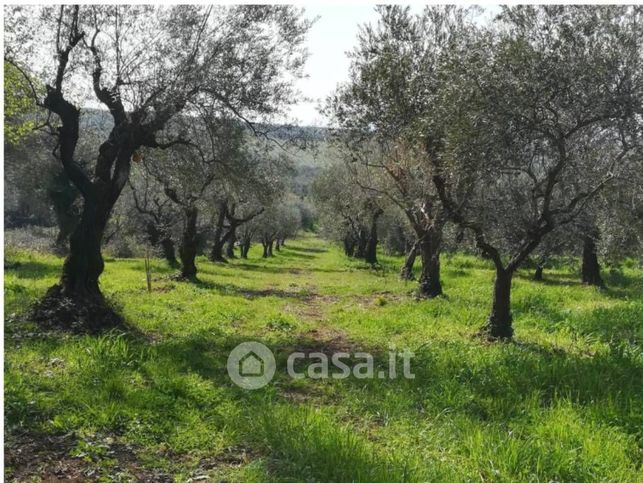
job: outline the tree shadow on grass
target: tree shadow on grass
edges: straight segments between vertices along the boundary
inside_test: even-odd
[[[201,288],[215,291],[222,295],[232,295],[241,296],[248,299],[267,297],[274,297],[292,299],[307,301],[315,298],[318,295],[308,290],[292,291],[274,288],[259,289],[239,287],[233,284],[222,284],[210,281],[206,281],[198,279],[194,279],[189,282]]]
[[[278,252],[274,256],[279,258],[288,259],[294,258],[297,259],[305,259],[310,260],[319,258],[317,256],[305,253],[301,253],[291,250],[287,250],[285,249]]]
[[[311,247],[286,246],[285,246],[284,245],[284,249],[291,251],[309,253],[327,253],[328,249],[323,248]]]
[[[349,269],[330,269],[311,266],[305,267],[285,266],[275,266],[257,263],[240,262],[232,266],[245,271],[270,273],[279,274],[287,274],[298,275],[312,272],[325,273],[347,273]],[[218,272],[212,272],[215,276],[219,274]]]
[[[151,344],[136,334],[64,339],[52,336],[33,347],[48,361],[72,344],[68,361],[63,354],[61,365],[72,364],[64,379],[65,391],[52,385],[52,379],[37,371],[7,366],[7,415],[9,427],[39,428],[49,420],[56,420],[61,432],[99,431],[132,439],[143,436],[148,445],[163,445],[171,449],[170,457],[177,458],[188,449],[175,449],[178,442],[194,438],[199,448],[206,447],[232,423],[236,429],[235,443],[252,447],[271,457],[271,468],[278,477],[293,477],[303,471],[313,479],[327,481],[344,476],[355,481],[391,476],[378,466],[367,470],[380,455],[372,454],[359,436],[346,447],[340,441],[348,441],[344,430],[331,419],[321,421],[306,415],[300,418],[291,398],[293,383],[286,374],[285,361],[292,350],[303,348],[305,352],[341,349],[323,340],[315,347],[316,338],[290,333],[273,333],[268,337],[241,337],[222,330],[206,330],[186,336],[163,339]],[[539,408],[548,410],[562,397],[590,411],[593,418],[636,435],[642,422],[637,408],[643,404],[642,388],[643,372],[640,362],[630,354],[612,352],[588,357],[549,349],[536,344],[520,343],[482,345],[472,352],[470,342],[435,341],[417,352],[411,364],[416,379],[350,379],[326,382],[337,387],[335,404],[342,404],[341,398],[350,398],[364,417],[386,410],[390,417],[419,418],[428,411],[449,409],[449,413],[499,425],[523,416],[537,394]],[[272,350],[277,360],[277,375],[270,385],[255,391],[242,390],[229,379],[226,367],[229,352],[240,343],[251,340],[262,343]],[[307,381],[304,397],[322,400],[329,391],[315,392],[315,381]],[[360,347],[376,356],[377,361],[388,360],[381,347]],[[340,461],[356,468],[332,469]],[[406,395],[401,404],[399,394]],[[274,409],[283,406],[283,413]],[[401,466],[394,462],[396,472]]]
[[[574,317],[571,323],[572,330],[587,337],[594,337],[615,347],[623,343],[634,345],[640,344],[643,340],[643,303],[639,301],[624,302],[608,307],[600,307],[584,312],[579,316]]]
[[[126,268],[133,271],[144,273],[145,271],[145,260],[137,258],[127,259],[115,259],[106,257],[105,260],[106,265],[114,263],[119,265],[119,268]],[[153,273],[165,275],[175,273],[180,266],[180,264],[173,264],[165,260],[155,259],[151,269]]]
[[[599,307],[571,312],[567,307],[561,307],[543,294],[530,292],[517,295],[513,303],[513,313],[515,320],[519,321],[523,317],[529,317],[534,320],[541,329],[547,332],[554,332],[562,329],[571,331],[584,337],[593,338],[612,345],[621,343],[638,344],[643,340],[643,305],[640,298],[632,298],[633,294],[629,291],[616,295],[609,290],[600,292],[607,297],[620,300],[606,307]]]
[[[516,273],[515,278],[516,278],[530,282],[534,284],[541,284],[547,286],[564,286],[569,287],[582,285],[580,280],[575,274],[565,274],[549,272],[545,272],[543,276],[543,280],[537,281],[533,279],[533,274],[523,270]]]
[[[324,438],[309,437],[303,447],[292,450],[302,439],[302,433],[315,429],[314,422],[305,417],[290,420],[298,408],[283,405],[286,399],[279,396],[280,387],[287,378],[285,367],[289,349],[297,340],[297,336],[273,334],[271,338],[254,337],[250,338],[269,347],[275,355],[278,369],[275,381],[263,388],[253,391],[240,388],[229,378],[226,366],[229,352],[240,343],[249,341],[247,337],[231,336],[225,332],[208,330],[183,337],[159,340],[152,344],[134,334],[105,334],[100,336],[66,337],[51,334],[41,338],[33,347],[48,364],[53,375],[47,376],[36,367],[21,369],[8,364],[6,404],[8,432],[29,430],[43,439],[42,427],[54,428],[47,422],[56,420],[56,428],[46,434],[72,434],[74,440],[59,458],[66,457],[80,435],[99,433],[114,439],[110,447],[123,441],[136,445],[143,441],[147,451],[153,451],[159,444],[169,449],[162,456],[176,462],[193,447],[201,451],[214,447],[227,427],[234,426],[234,435],[228,443],[248,446],[270,456],[272,471],[283,477],[294,477],[297,472],[305,471],[313,479],[323,481],[355,472],[333,468],[338,458],[357,465],[372,476],[368,481],[376,481],[379,473],[382,479],[387,472],[373,463],[380,459],[365,446],[362,452],[360,437],[345,446],[346,433],[330,419],[323,422]],[[278,403],[283,406],[283,427],[278,441],[269,437],[273,428],[265,427],[275,416],[273,410]],[[97,463],[114,457],[101,452],[94,457]],[[39,456],[39,462],[46,460],[46,455]],[[256,438],[257,430],[265,437]],[[53,390],[56,399],[49,397]]]
[[[266,345],[275,356],[277,368],[274,379],[266,386],[252,392],[236,386],[229,378],[226,367],[228,354],[240,343],[249,341],[247,337],[214,336],[206,332],[178,340],[169,340],[158,349],[162,356],[172,360],[178,369],[186,374],[195,373],[204,379],[216,381],[217,387],[224,387],[227,394],[244,409],[245,420],[236,420],[244,442],[267,454],[271,459],[271,470],[279,477],[301,478],[303,472],[311,479],[319,481],[402,481],[399,476],[406,471],[404,463],[377,453],[357,434],[349,435],[348,430],[339,426],[331,419],[318,420],[315,415],[300,412],[306,408],[291,405],[294,388],[286,369],[288,356],[295,350],[318,352],[329,350],[328,341],[319,341],[316,348],[314,340],[305,337],[305,348],[300,346],[302,339],[294,334],[268,338],[252,336],[251,340]],[[324,396],[308,385],[304,390],[297,393],[299,397]],[[299,365],[296,370],[305,370],[305,366]],[[339,468],[337,462],[346,460]],[[361,348],[375,353],[375,349]]]
[[[66,337],[50,333],[32,341],[21,341],[22,346],[30,342],[45,361],[49,360],[48,371],[52,374],[48,377],[36,368],[21,371],[8,364],[7,373],[6,415],[8,432],[28,430],[37,434],[46,427],[49,434],[73,434],[75,440],[85,434],[99,433],[117,438],[124,437],[135,446],[143,437],[144,445],[154,451],[155,445],[163,444],[174,450],[168,454],[168,459],[180,456],[188,448],[180,449],[181,440],[195,441],[200,449],[216,446],[213,442],[223,430],[228,416],[220,409],[242,396],[241,389],[226,381],[224,343],[222,338],[212,334],[200,334],[193,339],[165,340],[154,345],[135,331],[123,333],[108,333],[100,336]],[[106,462],[113,458],[109,453],[100,453],[95,457]],[[56,400],[49,400],[52,391],[56,394]],[[64,378],[55,374],[65,370]],[[44,455],[38,462],[47,461]],[[48,423],[55,420],[56,426]]]
[[[360,379],[350,378],[342,381],[346,389],[340,394],[350,400],[354,393],[365,404],[361,411],[377,413],[381,407],[394,408],[391,417],[402,417],[412,420],[427,412],[436,414],[445,409],[454,414],[460,413],[471,419],[496,424],[504,424],[533,410],[544,411],[553,407],[561,400],[566,400],[587,410],[594,418],[604,424],[617,425],[632,435],[639,436],[643,417],[638,410],[643,404],[643,366],[634,354],[615,351],[588,356],[556,350],[529,343],[511,343],[481,347],[475,357],[471,355],[469,344],[450,341],[436,341],[416,352],[411,364],[414,379]],[[387,398],[397,401],[395,394],[408,394],[408,401],[395,407]]]
[[[213,262],[212,264],[203,264],[199,265],[198,270],[198,275],[205,274],[218,277],[233,278],[239,279],[240,278],[248,278],[243,273],[239,273],[239,271],[235,270],[238,265],[231,264],[227,265],[220,265],[216,266]],[[228,270],[228,268],[232,269],[234,270]]]
[[[306,270],[300,268],[292,267],[287,267],[275,266],[257,263],[242,262],[234,265],[235,268],[238,268],[244,271],[256,272],[260,272],[280,274],[287,274],[285,273],[296,274],[302,273]]]
[[[613,299],[620,300],[635,299],[639,299],[639,300],[643,298],[643,291],[641,290],[634,291],[629,287],[619,286],[615,286],[608,284],[605,288],[587,287],[589,289],[599,290],[602,294],[608,298]]]
[[[561,308],[544,294],[537,292],[522,292],[515,295],[512,305],[512,312],[515,319],[518,320],[522,317],[536,317],[546,331],[551,331],[556,329],[558,323],[564,320],[568,316],[568,312]]]
[[[636,287],[639,291],[643,291],[643,277],[633,275],[625,273],[621,270],[617,269],[607,270],[604,276],[607,287],[621,287],[625,288],[630,287]]]
[[[516,278],[530,282],[534,284],[540,284],[546,286],[571,287],[584,287],[589,290],[598,290],[602,294],[610,298],[617,299],[631,298],[633,296],[643,297],[643,282],[640,278],[617,271],[609,272],[604,276],[605,286],[601,288],[592,286],[584,285],[580,279],[580,275],[575,273],[565,273],[545,272],[543,280],[539,281],[534,281],[533,274],[523,271],[519,271],[515,276]]]
[[[7,273],[11,273],[15,274],[17,278],[26,279],[37,279],[53,277],[60,275],[61,267],[61,263],[35,261],[31,261],[5,262]]]

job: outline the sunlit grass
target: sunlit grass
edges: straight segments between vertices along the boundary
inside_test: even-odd
[[[180,480],[189,479],[203,458],[216,458],[207,473],[214,479],[256,481],[640,481],[643,416],[643,356],[639,347],[643,330],[643,287],[640,271],[630,264],[607,276],[607,292],[581,286],[574,270],[563,266],[545,272],[545,283],[532,282],[528,269],[516,276],[512,298],[516,340],[509,344],[487,344],[474,336],[488,314],[494,273],[485,261],[461,254],[443,257],[444,298],[417,301],[413,298],[414,284],[398,280],[399,258],[382,256],[382,267],[373,270],[359,262],[345,259],[338,248],[309,235],[293,241],[272,259],[262,260],[256,246],[249,259],[215,265],[199,257],[199,284],[171,280],[172,270],[162,260],[153,260],[153,293],[147,293],[142,259],[108,259],[101,287],[135,330],[128,334],[111,333],[96,337],[43,334],[19,316],[56,280],[63,261],[55,256],[9,250],[8,259],[21,265],[5,273],[5,304],[6,316],[5,412],[7,432],[28,431],[38,434],[75,434],[77,454],[89,455],[104,475],[110,475],[110,461],[92,441],[105,436],[133,445],[140,464],[164,469]],[[283,368],[288,351],[303,344],[310,346],[330,342],[384,355],[391,346],[414,350],[413,380],[290,380]],[[231,348],[245,340],[258,340],[277,353],[278,371],[273,383],[257,391],[244,391],[230,382],[224,365]]]

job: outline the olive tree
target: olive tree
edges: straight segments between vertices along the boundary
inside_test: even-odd
[[[71,237],[69,254],[64,264],[60,282],[48,294],[50,298],[70,297],[84,304],[103,301],[98,282],[104,267],[101,251],[101,241],[112,209],[129,177],[131,162],[143,148],[163,149],[185,141],[166,132],[167,124],[180,113],[189,112],[193,105],[203,102],[215,104],[238,118],[269,117],[296,100],[291,81],[300,75],[305,55],[302,44],[310,23],[303,20],[300,11],[288,6],[175,6],[170,8],[147,6],[71,6],[15,7],[5,11],[5,57],[15,65],[27,65],[45,87],[43,96],[32,86],[31,91],[38,105],[50,113],[50,125],[57,138],[57,152],[66,174],[84,199],[80,222]],[[79,122],[81,110],[89,104],[102,106],[112,116],[112,127],[107,137],[95,147],[93,171],[82,168],[76,153],[81,127]]]
[[[165,195],[163,185],[146,169],[135,166],[129,183],[131,189],[130,212],[130,217],[133,223],[143,228],[150,246],[160,248],[165,259],[172,267],[177,264],[175,245],[172,235],[175,227],[177,218],[180,218],[180,213],[174,203]]]
[[[244,149],[245,154],[236,158],[235,163],[228,163],[225,171],[212,191],[211,197],[213,206],[214,223],[212,237],[212,245],[209,256],[210,260],[217,262],[226,262],[224,255],[224,246],[226,250],[225,255],[231,259],[234,255],[234,245],[238,229],[260,214],[277,198],[282,195],[286,188],[285,182],[291,171],[291,159],[274,144],[270,141],[262,141],[248,138]]]
[[[581,214],[589,200],[615,179],[615,173],[632,163],[640,163],[640,143],[643,93],[642,16],[639,7],[528,7],[504,8],[493,27],[473,37],[468,45],[451,55],[442,68],[441,110],[426,113],[426,120],[444,125],[442,136],[426,136],[423,141],[427,161],[435,171],[434,183],[451,220],[473,232],[477,247],[494,263],[496,271],[492,311],[484,331],[492,338],[510,338],[513,333],[510,300],[512,277],[545,236],[557,227],[571,222]]]
[[[143,164],[148,175],[154,178],[161,187],[164,194],[182,214],[182,228],[179,252],[182,279],[195,280],[197,273],[196,260],[199,238],[199,215],[207,210],[210,194],[223,177],[233,172],[233,167],[246,156],[245,145],[245,129],[237,122],[220,111],[208,110],[198,117],[187,117],[178,119],[176,129],[184,132],[194,141],[188,145],[178,144],[163,152],[152,153],[144,152]]]
[[[423,154],[416,149],[418,122],[428,112],[432,111],[439,80],[435,73],[441,57],[450,50],[466,27],[469,11],[455,7],[427,9],[423,14],[413,15],[408,7],[394,6],[382,6],[378,8],[379,18],[375,25],[365,25],[359,35],[358,44],[351,54],[350,81],[338,87],[336,94],[329,99],[326,112],[337,129],[336,137],[345,153],[345,159],[360,162],[369,173],[356,178],[364,188],[378,192],[400,208],[408,220],[417,238],[410,248],[401,274],[409,278],[416,251],[420,253],[422,261],[422,272],[419,281],[418,296],[435,297],[442,293],[440,274],[440,256],[443,228],[448,219],[432,181],[431,165],[425,164]],[[428,123],[421,128],[426,131]]]
[[[294,237],[301,226],[301,214],[295,203],[287,196],[283,196],[273,202],[256,220],[254,227],[254,236],[263,246],[263,258],[272,257],[275,250],[279,251],[284,239]]]
[[[378,226],[378,220],[384,212],[382,206],[384,202],[381,195],[373,190],[361,188],[356,176],[362,176],[362,168],[358,166],[349,167],[344,161],[333,163],[322,170],[314,182],[312,188],[312,195],[318,211],[323,229],[326,235],[341,243],[347,256],[363,259],[368,263],[377,264]]]

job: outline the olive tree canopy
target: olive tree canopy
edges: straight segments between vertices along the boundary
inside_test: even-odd
[[[84,203],[81,219],[70,240],[70,253],[64,265],[61,281],[48,295],[102,301],[98,280],[103,270],[100,243],[112,209],[128,179],[132,160],[138,159],[141,147],[160,149],[190,141],[178,133],[171,133],[165,129],[171,120],[180,114],[189,116],[199,104],[213,105],[253,127],[256,120],[267,121],[297,99],[292,81],[301,75],[306,53],[302,44],[310,23],[302,19],[302,11],[288,6],[92,6],[51,6],[7,7],[5,14],[5,59],[18,69],[28,71],[46,88],[43,96],[34,87],[30,91],[46,115],[46,125],[57,141],[56,151],[67,175],[82,195]],[[75,150],[82,130],[79,120],[83,109],[98,107],[110,111],[112,126],[107,137],[95,146],[94,162],[81,163]]]

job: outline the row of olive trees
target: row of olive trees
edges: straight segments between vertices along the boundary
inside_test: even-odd
[[[265,243],[264,256],[272,255],[272,244],[278,249],[284,238],[294,236],[301,223],[300,205],[293,195],[287,196],[293,170],[288,152],[270,141],[258,140],[240,123],[223,112],[211,112],[201,109],[198,116],[178,116],[171,128],[186,135],[191,141],[160,152],[149,150],[139,152],[128,183],[130,187],[115,205],[103,239],[103,245],[113,242],[118,253],[127,254],[132,252],[126,240],[135,239],[158,249],[172,267],[180,264],[182,278],[189,279],[196,277],[195,255],[202,252],[204,243],[210,244],[209,257],[214,262],[226,262],[226,258],[234,258],[235,245],[239,244],[242,257],[247,257],[250,242]],[[66,253],[70,234],[80,217],[79,194],[51,154],[51,140],[41,133],[24,130],[12,138],[5,150],[8,159],[5,177],[13,192],[8,198],[14,206],[12,221],[17,227],[29,223],[49,225],[54,221],[59,226],[54,246],[58,252]],[[102,111],[88,111],[83,122],[88,127],[84,143],[79,146],[79,152],[91,153],[91,142],[109,133]],[[24,120],[23,116],[7,121],[10,130]],[[17,218],[16,213],[23,212],[35,218],[26,220]],[[177,245],[181,256],[177,261],[176,250]]]
[[[319,174],[312,185],[312,194],[317,207],[318,214],[325,236],[340,241],[347,256],[362,259],[371,264],[377,264],[378,222],[383,212],[382,204],[375,195],[363,190],[356,186],[357,178],[353,176],[349,167],[341,163],[333,163]]]
[[[235,245],[239,245],[241,258],[246,258],[252,241],[281,243],[284,238],[294,236],[301,224],[300,210],[287,195],[287,187],[289,160],[283,155],[274,155],[270,145],[251,142],[245,129],[220,116],[209,115],[198,124],[191,120],[191,130],[209,132],[190,132],[190,139],[201,141],[194,146],[178,146],[161,153],[146,153],[140,167],[136,166],[131,181],[130,218],[135,225],[146,227],[147,241],[152,245],[159,246],[168,262],[176,265],[175,240],[179,240],[178,251],[182,278],[193,279],[197,276],[196,257],[205,243],[209,244],[209,260],[226,264],[228,258],[235,258]],[[272,251],[264,251],[264,256],[272,255]],[[293,213],[289,218],[284,212]],[[267,231],[274,230],[274,236]]]
[[[494,263],[496,271],[492,311],[484,330],[492,338],[510,338],[513,334],[510,298],[513,273],[551,237],[569,236],[574,230],[584,238],[585,281],[597,283],[596,242],[599,224],[637,218],[630,211],[640,214],[642,158],[641,141],[643,121],[643,10],[638,7],[592,7],[531,6],[506,8],[491,22],[481,26],[470,11],[456,7],[429,7],[416,16],[407,8],[388,6],[379,8],[379,22],[364,27],[352,55],[350,78],[328,101],[326,111],[335,128],[335,140],[355,188],[376,204],[391,203],[399,207],[416,235],[415,246],[424,262],[419,292],[431,297],[442,293],[439,262],[444,224],[451,223],[472,237],[478,250]],[[355,205],[356,196],[343,198],[333,210],[349,225],[348,216],[364,211]],[[637,240],[635,236],[620,234],[621,239]]]
[[[192,238],[198,209],[193,197],[215,180],[215,174],[200,172],[197,164],[208,161],[225,164],[227,154],[238,156],[238,134],[234,134],[234,119],[254,130],[256,120],[267,121],[297,99],[292,82],[301,76],[306,53],[302,43],[310,25],[299,10],[288,6],[178,6],[167,8],[148,6],[73,6],[15,7],[5,11],[5,60],[23,74],[35,103],[44,113],[42,126],[54,139],[54,154],[82,200],[80,217],[70,237],[69,250],[59,283],[48,292],[42,307],[84,307],[104,304],[98,281],[104,269],[101,246],[112,211],[130,177],[133,162],[142,159],[159,182],[167,181],[164,191],[185,217],[181,254],[187,276],[197,272],[190,264],[193,249]],[[85,132],[80,113],[91,106],[100,106],[110,113],[110,127],[104,139],[94,142],[87,159],[77,150]],[[214,134],[212,144],[203,149],[199,140],[189,138],[196,131],[206,139]],[[201,178],[188,189],[181,190],[184,177]],[[207,118],[207,122],[190,124],[186,119]],[[181,163],[173,164],[171,156],[181,158]],[[156,169],[155,160],[166,169]],[[221,133],[233,136],[228,141]]]

